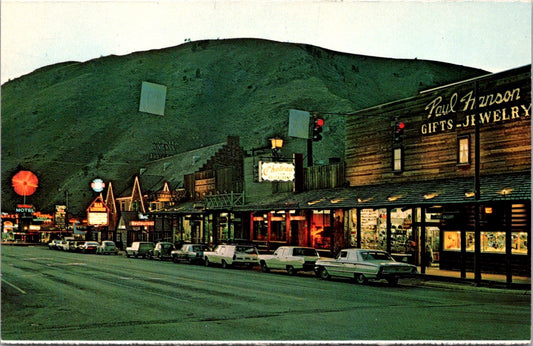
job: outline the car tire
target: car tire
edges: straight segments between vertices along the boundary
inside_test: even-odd
[[[172,259],[173,262],[175,263],[179,263],[178,257],[177,256],[173,256]]]
[[[266,262],[261,262],[261,268],[262,272],[268,273],[270,270],[267,265]]]
[[[386,279],[389,285],[392,286],[396,286],[398,283],[398,278],[396,277],[391,277],[393,278],[388,278]]]
[[[287,270],[288,275],[292,275],[291,276],[296,274],[297,272],[293,266],[287,266],[286,270]]]
[[[320,268],[319,274],[321,279],[325,280],[329,280],[331,277],[329,273],[326,268]]]
[[[208,267],[209,267],[210,263],[208,258],[205,258],[204,263],[205,266]]]
[[[356,274],[355,278],[357,283],[360,284],[366,284],[368,280],[367,279],[364,274]]]
[[[228,269],[229,267],[229,266],[225,260],[222,260],[221,265],[222,263],[222,268],[224,269]]]
[[[187,257],[187,260],[188,264],[193,264],[194,262],[194,261],[191,257]]]

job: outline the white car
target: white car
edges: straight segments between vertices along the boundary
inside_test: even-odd
[[[314,248],[295,246],[281,246],[271,255],[259,255],[259,261],[263,272],[267,272],[271,269],[279,269],[286,270],[289,275],[293,275],[300,271],[313,271],[315,266],[316,261],[320,259],[319,255]]]
[[[396,261],[385,251],[370,249],[355,249],[345,249],[341,250],[335,259],[324,260],[318,260],[315,265],[315,271],[316,275],[323,279],[327,280],[332,276],[346,277],[355,279],[358,283],[363,284],[370,280],[378,280],[385,279],[392,285],[397,284],[399,278],[406,277],[411,277],[418,274],[416,266],[401,262]]]
[[[258,250],[253,245],[220,245],[213,251],[205,252],[203,253],[205,266],[209,266],[211,264],[218,264],[225,268],[235,265],[245,265],[249,267],[252,267],[258,264]]]
[[[102,241],[102,243],[97,247],[96,252],[97,254],[101,254],[103,255],[108,254],[112,254],[116,255],[118,254],[118,250],[113,241],[105,240],[107,241]]]
[[[189,263],[197,263],[203,261],[203,256],[204,252],[209,251],[208,247],[203,244],[183,244],[179,250],[175,250],[171,252],[172,259],[175,263],[179,263],[181,261],[185,261]]]

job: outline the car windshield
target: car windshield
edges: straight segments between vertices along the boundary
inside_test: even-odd
[[[236,248],[236,252],[243,253],[252,254],[256,254],[257,252],[255,248],[256,247],[249,247],[241,246],[237,246]]]
[[[140,244],[139,245],[139,249],[149,249],[153,248],[153,244],[149,243],[142,243]]]
[[[192,249],[192,251],[201,251],[205,250],[205,247],[201,246],[193,246]]]
[[[391,256],[388,253],[384,252],[363,252],[361,255],[363,260],[392,260]]]
[[[294,256],[317,256],[317,253],[315,249],[307,248],[294,248],[293,253]]]

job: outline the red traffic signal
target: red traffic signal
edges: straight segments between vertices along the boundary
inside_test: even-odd
[[[401,143],[401,142],[403,138],[403,134],[405,127],[405,123],[401,122],[397,120],[395,123],[393,140],[395,144],[396,143]]]
[[[312,136],[313,141],[319,141],[322,139],[322,135],[320,133],[322,132],[324,123],[324,119],[316,117],[314,119],[314,124]]]

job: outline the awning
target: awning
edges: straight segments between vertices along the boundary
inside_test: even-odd
[[[316,190],[299,193],[281,193],[265,197],[258,201],[235,207],[236,211],[304,209],[369,208],[442,205],[447,204],[470,204],[475,202],[473,177],[433,180],[414,182],[363,186],[331,189]],[[527,172],[485,176],[480,176],[480,197],[479,202],[527,201],[531,200],[531,174]]]

